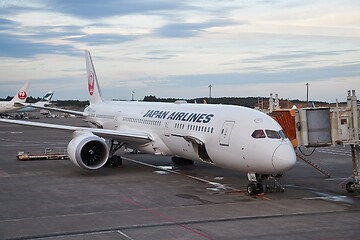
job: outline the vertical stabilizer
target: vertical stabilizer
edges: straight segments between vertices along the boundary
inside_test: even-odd
[[[10,102],[13,103],[24,103],[26,100],[28,96],[28,89],[30,85],[29,81],[28,83],[27,81],[23,86],[17,93]]]
[[[41,100],[31,105],[40,106],[47,106],[49,105],[54,93],[54,91],[52,90],[48,92],[47,92]]]
[[[88,91],[90,104],[92,104],[102,102],[101,93],[96,74],[95,70],[90,53],[89,51],[85,50],[86,66],[87,67]]]
[[[47,92],[40,101],[41,102],[50,102],[53,96],[54,92],[52,89],[51,91]]]

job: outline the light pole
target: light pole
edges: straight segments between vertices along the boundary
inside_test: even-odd
[[[308,107],[309,99],[309,85],[311,84],[307,83],[305,84],[306,86],[306,92],[307,96],[306,99],[307,103],[307,107]]]
[[[207,87],[209,87],[209,102],[211,105],[212,92],[212,88],[213,86],[211,84]]]

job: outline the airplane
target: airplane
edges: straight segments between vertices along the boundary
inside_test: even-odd
[[[7,112],[15,111],[24,107],[23,103],[24,104],[28,96],[28,89],[30,85],[29,81],[28,83],[27,81],[23,86],[17,93],[10,101],[0,101],[0,114],[9,113]]]
[[[193,164],[195,160],[216,166],[246,173],[250,182],[247,187],[248,194],[253,195],[265,192],[261,182],[272,174],[281,174],[292,168],[297,161],[293,147],[280,126],[273,118],[257,110],[239,106],[212,104],[193,104],[182,101],[173,103],[139,102],[135,101],[124,102],[103,100],[99,84],[91,56],[89,51],[85,50],[85,54],[87,70],[87,86],[90,105],[85,108],[83,112],[64,110],[60,111],[81,115],[87,120],[91,127],[81,127],[15,120],[0,119],[1,122],[62,130],[72,132],[73,137],[67,148],[70,160],[78,167],[89,170],[96,170],[108,164],[117,157],[114,152],[124,146],[146,153],[158,155],[172,156],[173,164]]]
[[[37,110],[40,108],[49,106],[51,100],[53,96],[54,92],[52,89],[51,91],[47,92],[38,102],[34,103],[22,103],[24,106],[24,108],[18,110],[18,111],[25,112],[29,112]]]

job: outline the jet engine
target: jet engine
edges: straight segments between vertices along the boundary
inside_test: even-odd
[[[109,152],[108,146],[103,138],[97,136],[88,132],[84,132],[78,131],[74,133],[74,137],[69,143],[67,149],[69,155],[69,159],[76,165],[82,168],[89,170],[95,170],[101,168],[106,162],[108,160]]]

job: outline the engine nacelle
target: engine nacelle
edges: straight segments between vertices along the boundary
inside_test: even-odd
[[[75,132],[74,137],[69,143],[67,149],[70,160],[76,165],[82,168],[89,170],[95,170],[101,168],[105,164],[108,159],[109,153],[108,145],[106,143],[104,139],[90,133],[86,132],[87,133],[81,132]]]

